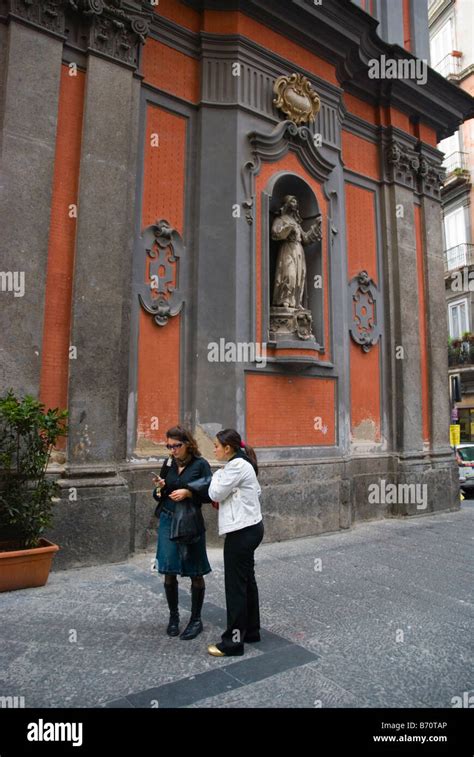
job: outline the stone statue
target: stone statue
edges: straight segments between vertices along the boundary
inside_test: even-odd
[[[277,217],[272,224],[271,236],[274,241],[282,241],[279,246],[273,290],[271,313],[271,332],[275,334],[296,334],[297,338],[308,339],[312,337],[312,319],[310,311],[306,309],[305,297],[306,287],[306,266],[304,246],[321,239],[321,217],[318,218],[308,231],[303,231],[298,200],[294,195],[286,195]]]
[[[295,196],[287,195],[284,199],[279,215],[272,224],[272,240],[283,240],[279,248],[273,292],[273,298],[272,302],[273,306],[295,309],[303,309],[306,278],[306,264],[303,246],[321,239],[321,220],[319,219],[317,224],[313,224],[308,232],[303,231],[298,201]]]

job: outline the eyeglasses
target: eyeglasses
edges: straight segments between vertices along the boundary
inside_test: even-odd
[[[181,448],[183,445],[183,443],[179,443],[177,444],[171,444],[173,445],[167,444],[166,447],[169,450],[175,450]]]

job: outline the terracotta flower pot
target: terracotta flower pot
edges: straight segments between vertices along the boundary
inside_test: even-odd
[[[13,543],[5,541],[0,542],[0,592],[43,586],[47,582],[54,554],[59,550],[58,546],[42,538],[39,547],[12,551],[1,551]]]

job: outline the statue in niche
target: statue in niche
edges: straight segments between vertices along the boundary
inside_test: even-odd
[[[307,294],[306,269],[304,246],[321,239],[321,216],[308,231],[303,231],[298,200],[294,195],[286,195],[277,217],[272,224],[271,235],[273,241],[280,241],[277,259],[270,316],[270,330],[272,334],[289,335],[295,334],[300,340],[314,338],[312,331],[312,316],[306,305]]]

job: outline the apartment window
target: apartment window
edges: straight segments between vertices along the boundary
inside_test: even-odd
[[[469,330],[468,311],[468,306],[467,299],[463,299],[449,304],[449,330],[451,338],[461,338],[464,333]]]
[[[467,264],[466,258],[467,252],[467,239],[464,209],[461,207],[445,215],[444,220],[446,259],[448,270],[452,270]]]
[[[438,144],[438,148],[440,151],[445,153],[443,164],[445,168],[450,161],[451,156],[457,154],[461,151],[460,142],[460,135],[458,129],[454,134],[447,138],[443,140]]]
[[[450,56],[455,47],[454,40],[454,31],[453,18],[450,18],[433,36],[430,43],[431,59],[431,66],[444,76],[446,76],[453,71],[450,70]]]

